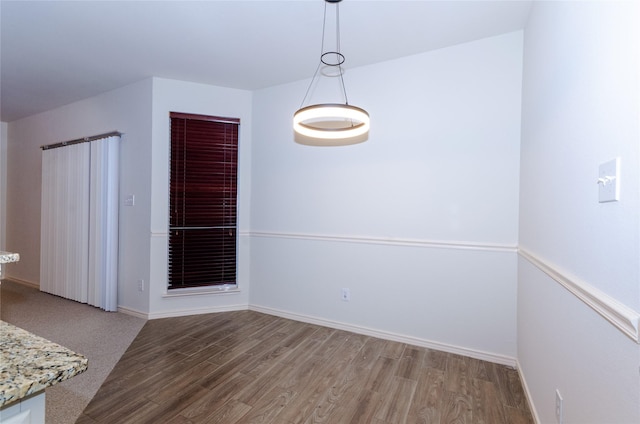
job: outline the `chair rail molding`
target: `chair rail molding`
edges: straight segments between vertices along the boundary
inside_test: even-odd
[[[388,237],[376,237],[345,235],[332,235],[320,234],[298,233],[254,231],[239,233],[244,236],[267,238],[295,239],[334,242],[366,244],[419,247],[437,248],[444,249],[472,250],[517,253],[517,245],[512,245],[493,243],[486,243],[467,241],[450,241],[423,239],[412,239]]]
[[[538,257],[525,249],[520,248],[518,251],[519,255],[562,286],[616,327],[635,342],[640,344],[639,324],[640,322],[640,313],[625,305],[603,292],[584,281],[562,270],[557,266]]]

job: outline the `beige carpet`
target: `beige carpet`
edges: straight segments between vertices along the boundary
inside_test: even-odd
[[[85,373],[46,389],[46,424],[73,424],[80,415],[122,355],[134,339],[146,321],[142,319],[119,313],[105,312],[97,308],[44,293],[36,289],[7,280],[3,280],[0,286],[0,319],[64,346],[87,357],[89,361],[89,368]]]

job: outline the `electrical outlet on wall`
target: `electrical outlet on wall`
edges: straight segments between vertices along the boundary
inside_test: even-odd
[[[348,288],[342,288],[341,291],[341,300],[347,302],[351,301],[350,300],[350,289]]]

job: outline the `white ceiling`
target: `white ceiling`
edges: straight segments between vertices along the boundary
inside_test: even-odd
[[[0,0],[0,120],[7,122],[60,106],[153,76],[252,90],[312,77],[318,63],[325,2],[321,0],[253,1],[24,1]],[[344,0],[340,5],[341,52],[346,56],[345,69],[427,51],[524,28],[531,0],[483,1],[397,1]],[[329,5],[329,13],[336,7]]]

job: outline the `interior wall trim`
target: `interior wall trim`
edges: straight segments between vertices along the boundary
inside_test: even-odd
[[[250,304],[249,310],[307,323],[351,332],[378,338],[407,344],[451,353],[508,366],[515,368],[517,365],[517,359],[508,356],[442,343],[410,336],[370,328],[311,316],[304,314],[300,314],[267,307]]]
[[[531,411],[535,424],[542,424],[534,404],[533,402],[533,398],[523,371],[518,360],[516,369],[517,368],[520,379],[521,380],[530,411]]]
[[[16,283],[39,290],[40,290],[40,286],[39,283],[25,280],[10,276],[8,276],[4,278],[6,279],[4,280],[9,280]]]
[[[118,311],[126,314],[149,320],[196,315],[225,312],[247,310],[248,308],[247,304],[236,304],[234,305],[215,306],[200,308],[195,308],[175,310],[171,310],[147,313],[124,307],[119,307]]]
[[[150,233],[150,237],[157,237],[166,238],[170,235],[168,231],[151,231]],[[247,236],[251,234],[250,232],[244,231],[238,231],[238,235],[243,236]]]
[[[640,313],[630,308],[584,281],[562,270],[556,266],[538,257],[525,249],[520,248],[518,252],[520,256],[553,279],[607,320],[635,342],[640,343],[639,325],[640,321]]]
[[[147,320],[203,314],[233,311],[250,310],[270,315],[307,323],[351,332],[412,345],[461,355],[517,368],[518,364],[516,359],[508,356],[442,343],[410,336],[373,329],[366,327],[339,322],[311,316],[252,304],[238,304],[234,305],[202,308],[196,309],[165,311],[153,313],[147,313],[124,307],[119,307],[119,312]]]
[[[118,312],[121,313],[131,316],[132,316],[146,320],[150,319],[149,318],[149,314],[135,309],[121,306],[118,306]]]
[[[248,232],[239,232],[241,236],[268,238],[293,239],[348,243],[398,246],[421,247],[447,249],[468,250],[517,253],[517,245],[512,245],[488,243],[482,243],[466,241],[449,241],[422,239],[414,239],[373,237],[359,236],[335,235],[327,235],[300,233],[268,232],[257,231],[252,231]]]

